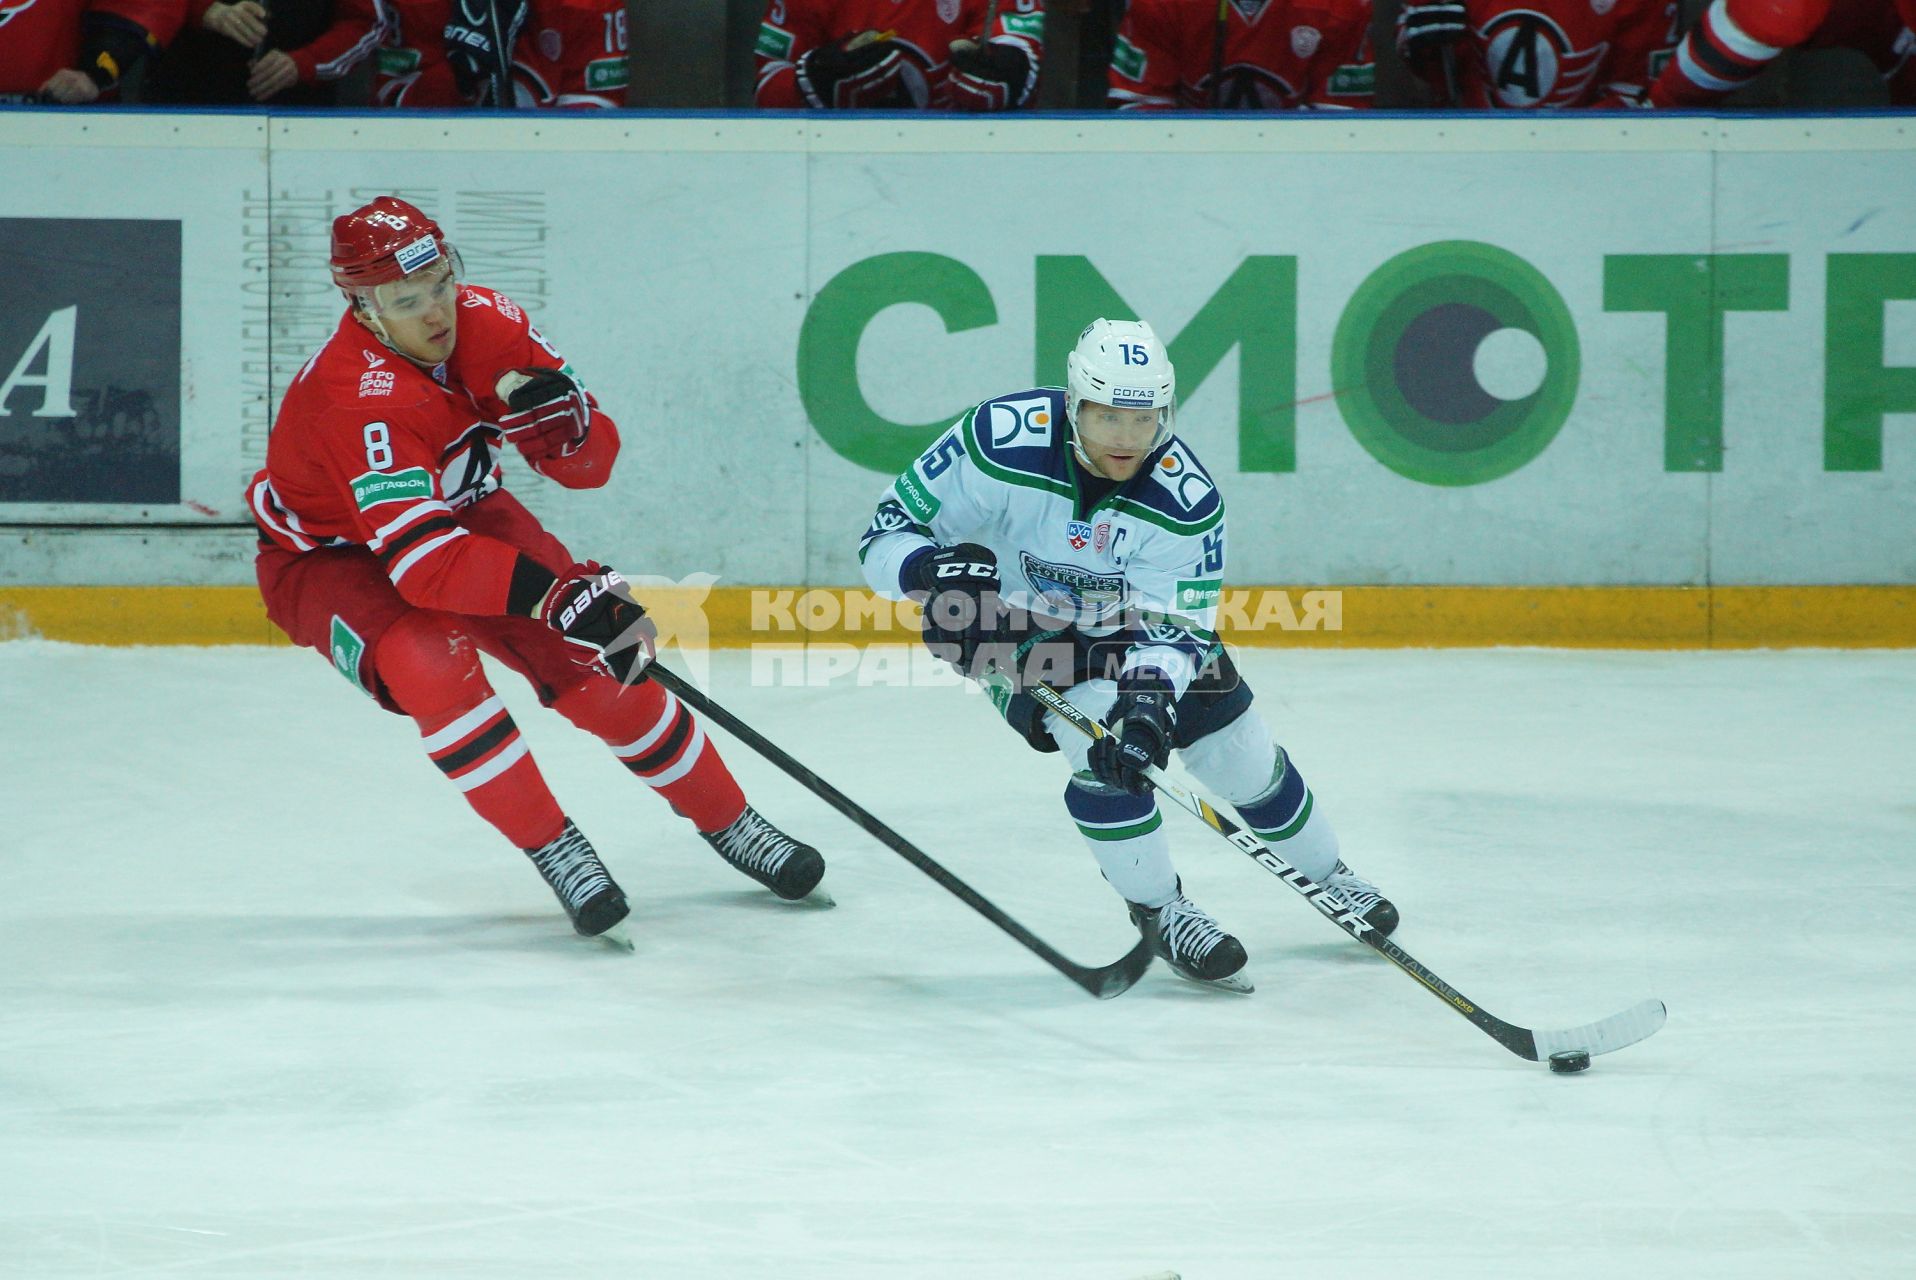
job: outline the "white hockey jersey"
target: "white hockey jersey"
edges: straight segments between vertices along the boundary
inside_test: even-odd
[[[1029,611],[1046,625],[1073,625],[1090,636],[1108,636],[1130,628],[1131,643],[1121,671],[1154,665],[1168,674],[1181,696],[1216,645],[1216,620],[1225,568],[1225,522],[1221,493],[1189,447],[1175,438],[1150,456],[1137,475],[1092,504],[1080,492],[1060,388],[1037,388],[983,402],[946,432],[886,489],[859,549],[869,586],[890,599],[904,598],[899,572],[906,559],[921,546],[977,542],[996,553],[1005,604]]]

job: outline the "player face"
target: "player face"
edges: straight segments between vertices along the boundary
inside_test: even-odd
[[[1136,475],[1150,451],[1162,442],[1158,410],[1151,408],[1121,408],[1085,400],[1079,403],[1076,418],[1076,430],[1080,446],[1097,473],[1112,480],[1125,481]]]
[[[376,313],[390,345],[402,355],[424,365],[438,365],[450,356],[456,342],[457,314],[457,284],[450,262],[443,261],[414,276],[374,287],[369,308]]]

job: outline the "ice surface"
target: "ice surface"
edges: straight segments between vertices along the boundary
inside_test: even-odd
[[[1569,1026],[1660,996],[1672,1011],[1662,1033],[1568,1078],[1514,1058],[1179,811],[1166,815],[1188,891],[1245,940],[1259,990],[1248,999],[1198,991],[1157,969],[1119,1000],[1095,1002],[734,742],[726,753],[764,811],[826,850],[836,911],[785,908],[728,868],[598,746],[501,679],[548,779],[636,900],[634,956],[575,940],[539,878],[436,775],[406,721],[377,711],[312,654],[282,650],[103,650],[18,641],[0,658],[0,1276],[511,1280],[582,1275],[769,1280],[1122,1280],[1170,1269],[1191,1280],[1339,1277],[1908,1277],[1916,1259],[1916,653],[1248,652],[1258,703],[1338,824],[1348,859],[1404,909],[1400,942],[1471,998],[1526,1026]],[[742,653],[713,663],[717,696],[1064,951],[1087,964],[1113,960],[1131,943],[1123,912],[1063,815],[1058,760],[1029,754],[976,698],[949,687],[753,687]]]

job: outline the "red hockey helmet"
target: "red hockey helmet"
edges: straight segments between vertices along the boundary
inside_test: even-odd
[[[336,284],[350,292],[405,278],[426,267],[454,256],[439,225],[412,204],[393,196],[382,196],[332,222],[331,276]]]

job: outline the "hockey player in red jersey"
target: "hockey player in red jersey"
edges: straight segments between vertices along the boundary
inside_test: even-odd
[[[1648,90],[1676,42],[1676,0],[1406,0],[1397,21],[1397,45],[1406,62],[1445,98],[1454,73],[1456,102],[1443,104],[1471,108],[1638,108],[1646,106]]]
[[[1025,108],[1035,103],[1039,80],[1044,24],[1043,0],[769,0],[756,45],[758,77],[755,99],[760,108],[866,109],[924,109],[975,112]]]
[[[471,106],[462,92],[447,57],[443,33],[452,16],[452,0],[374,0],[384,36],[376,55],[372,94],[375,106],[414,108]]]
[[[1368,36],[1372,10],[1370,0],[1232,0],[1217,6],[1185,0],[1133,0],[1116,35],[1109,75],[1110,104],[1120,109],[1162,109],[1166,108],[1278,110],[1300,108],[1364,108],[1373,104],[1374,66]]]
[[[185,28],[189,34],[200,28],[250,53],[244,86],[252,100],[263,102],[298,86],[310,87],[342,79],[377,49],[382,32],[372,0],[341,0],[330,6],[331,20],[305,43],[288,49],[272,43],[268,13],[260,0],[189,0]],[[191,38],[184,36],[174,48],[175,56],[187,51],[190,70],[182,69],[162,91],[162,101],[189,103],[222,101],[219,75],[206,76],[209,59],[204,48],[191,48]],[[155,86],[150,78],[146,88],[147,101],[154,100]],[[200,83],[181,83],[182,76],[203,77]],[[227,65],[223,60],[213,60],[215,72]],[[172,70],[163,59],[159,75]]]
[[[509,441],[532,470],[570,489],[603,486],[620,447],[619,432],[567,363],[508,298],[458,279],[458,261],[437,224],[405,201],[383,196],[334,222],[331,272],[351,303],[333,336],[291,382],[270,436],[266,462],[246,495],[261,536],[256,572],[269,617],[297,643],[328,655],[343,676],[386,709],[414,719],[426,752],[478,814],[529,855],[583,935],[600,935],[625,919],[627,902],[591,845],[560,809],[478,661],[482,651],[528,679],[543,703],[607,743],[617,758],[694,826],[723,858],[785,900],[811,895],[825,869],[819,853],[783,834],[751,808],[704,730],[675,696],[645,679],[650,624],[618,573],[576,558],[501,486],[501,447]]]
[[[529,17],[514,47],[514,74],[521,105],[561,109],[610,108],[626,106],[629,80],[626,0],[531,0]]]
[[[627,100],[627,22],[623,0],[503,0],[501,14],[512,63],[513,107],[565,108],[623,106]],[[410,108],[494,106],[494,54],[484,0],[377,0],[386,34],[378,59],[373,94],[376,105]]]
[[[177,34],[185,18],[187,0],[0,0],[0,103],[45,100],[65,104],[86,104],[112,93],[131,66],[166,45]]]
[[[1916,74],[1906,20],[1899,18],[1895,7],[1916,8],[1909,0],[1714,0],[1686,36],[1651,88],[1651,105],[1661,108],[1708,108],[1757,78],[1774,60],[1791,48],[1853,47],[1870,58],[1887,84],[1892,105],[1916,103]]]

